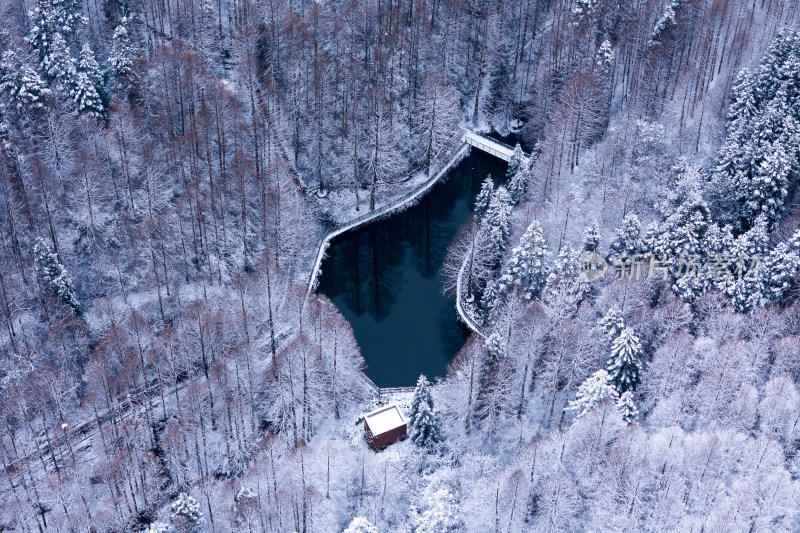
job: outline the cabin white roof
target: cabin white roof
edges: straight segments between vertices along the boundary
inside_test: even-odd
[[[387,432],[402,426],[406,423],[405,419],[400,408],[397,404],[392,403],[388,405],[384,406],[364,415],[364,418],[372,434],[376,436]]]

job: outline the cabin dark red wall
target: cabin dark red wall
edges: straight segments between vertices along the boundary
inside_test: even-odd
[[[377,436],[373,436],[365,419],[364,426],[365,436],[373,451],[378,451],[384,447],[389,445],[399,440],[403,440],[406,436],[407,432],[407,428],[406,424]]]

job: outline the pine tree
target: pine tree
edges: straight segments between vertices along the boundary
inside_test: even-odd
[[[459,514],[459,507],[453,494],[448,489],[438,489],[429,499],[425,511],[415,516],[413,522],[413,533],[459,533],[466,530],[465,525]]]
[[[432,396],[430,390],[430,383],[423,374],[418,379],[411,405],[411,409],[408,417],[410,422],[409,433],[412,442],[419,447],[431,447],[435,444],[441,441],[440,422],[435,410]]]
[[[768,291],[766,281],[764,260],[768,252],[769,237],[767,227],[767,219],[766,215],[761,215],[755,221],[749,231],[738,236],[728,253],[736,262],[730,275],[717,284],[729,297],[734,308],[741,313],[749,313],[767,303]]]
[[[77,74],[74,87],[72,92],[76,107],[78,112],[97,117],[102,117],[104,113],[104,108],[101,98],[93,84],[85,73],[82,72]]]
[[[527,162],[523,161],[519,169],[508,181],[508,191],[514,203],[519,203],[524,196],[529,182],[531,178],[531,173],[533,160],[531,157]]]
[[[575,15],[583,16],[593,11],[599,5],[599,0],[576,0],[574,6],[572,10]]]
[[[547,280],[550,269],[550,254],[543,233],[542,227],[537,220],[530,224],[520,240],[519,245],[515,247],[499,281],[499,290],[503,293],[517,286],[528,300],[539,296]]]
[[[767,298],[773,301],[780,301],[789,289],[800,272],[800,230],[797,230],[788,242],[781,242],[774,248],[764,260],[763,267],[763,279]]]
[[[727,137],[719,151],[717,164],[711,182],[711,191],[713,199],[719,207],[721,221],[741,225],[740,216],[740,207],[743,195],[748,186],[747,168],[753,158],[754,145],[751,141],[755,121],[758,114],[755,77],[746,67],[739,74],[732,88],[732,102],[727,115]]]
[[[611,241],[609,245],[609,258],[614,259],[623,256],[632,256],[642,253],[643,247],[641,232],[641,224],[636,214],[630,211],[623,219],[621,226],[615,230],[615,236]]]
[[[490,280],[485,287],[481,299],[481,307],[484,311],[486,317],[491,316],[501,299],[503,294],[500,288],[500,282],[497,280]]]
[[[584,251],[595,252],[599,249],[600,239],[598,224],[595,222],[585,230],[582,237],[582,248]]]
[[[436,412],[425,403],[421,403],[416,415],[411,422],[411,426],[409,434],[412,442],[419,447],[426,448],[431,448],[441,441],[441,437],[440,422]]]
[[[519,172],[522,171],[525,166],[524,154],[519,143],[516,143],[513,153],[508,163],[506,176],[506,180],[509,184]]]
[[[598,370],[579,385],[575,399],[569,402],[566,410],[575,414],[576,418],[580,418],[590,411],[598,404],[607,398],[617,401],[618,394],[611,381],[611,377],[606,370]]]
[[[105,81],[102,70],[95,57],[95,55],[92,49],[88,43],[85,42],[81,50],[80,60],[78,66],[78,71],[85,73],[99,94],[103,94],[105,91]]]
[[[743,125],[752,123],[753,117],[757,114],[756,89],[755,77],[746,66],[739,73],[732,87],[732,100],[727,113],[726,118],[732,130],[740,132]]]
[[[571,247],[564,247],[559,253],[548,276],[546,284],[541,296],[542,301],[551,313],[555,313],[553,320],[561,320],[574,315],[580,303],[589,291],[589,285],[580,279],[579,272],[578,251]]]
[[[412,400],[411,407],[409,414],[409,419],[413,420],[419,410],[420,406],[424,403],[431,409],[433,409],[433,399],[430,390],[431,384],[425,375],[420,375],[416,384]]]
[[[492,365],[501,360],[506,359],[508,352],[508,348],[506,344],[498,333],[494,332],[486,340],[485,346],[489,357],[488,362]]]
[[[0,93],[5,94],[8,101],[13,103],[16,108],[21,110],[32,109],[40,109],[44,107],[46,98],[50,96],[51,92],[35,70],[21,62],[13,50],[5,50],[0,61]]]
[[[656,23],[652,31],[650,39],[648,43],[648,47],[651,48],[660,43],[666,30],[675,24],[676,11],[680,4],[681,0],[671,0],[669,4],[666,6],[662,15]]]
[[[492,196],[490,203],[483,221],[486,230],[494,249],[494,258],[499,259],[510,235],[511,225],[512,201],[505,187],[501,185],[497,189]]]
[[[43,59],[50,47],[54,36],[59,31],[54,19],[52,3],[48,0],[37,0],[37,5],[30,14],[32,26],[29,32],[27,40],[31,44],[33,48],[39,52],[40,60]]]
[[[621,394],[617,403],[617,408],[621,415],[623,420],[627,423],[630,424],[634,423],[637,419],[639,412],[634,401],[632,392],[629,390]]]
[[[625,328],[624,319],[620,309],[616,307],[611,307],[608,311],[605,316],[598,321],[598,325],[606,338],[608,343],[612,343],[615,339],[619,337],[622,332]]]
[[[494,183],[489,175],[482,183],[479,194],[476,196],[474,209],[477,217],[481,218],[484,217],[493,197],[494,189]]]
[[[607,371],[616,390],[620,393],[635,389],[640,380],[641,364],[640,360],[642,348],[639,340],[631,328],[625,327],[612,344],[610,354],[606,364]]]
[[[42,60],[42,67],[46,74],[55,80],[64,89],[71,94],[74,89],[75,80],[77,71],[74,59],[63,37],[60,33],[56,32],[49,47]]]
[[[61,48],[68,49],[68,44],[78,32],[81,26],[87,22],[82,13],[82,4],[80,0],[37,0],[37,4],[31,15],[32,25],[27,38],[30,43],[38,53],[44,69],[49,73],[48,64],[53,62],[52,54],[59,55],[63,52],[57,49]]]
[[[702,263],[709,250],[706,238],[714,224],[711,220],[710,211],[701,193],[699,171],[691,169],[679,169],[679,175],[675,186],[664,203],[659,207],[665,218],[661,223],[649,226],[644,239],[645,247],[657,260],[670,263],[669,271],[673,281],[672,290],[684,301],[690,302],[710,287],[709,280],[688,272],[693,263]]]
[[[82,0],[51,0],[50,3],[55,17],[54,22],[61,33],[68,39],[78,34],[82,27],[89,22],[82,14],[83,8]]]
[[[360,516],[357,516],[352,520],[348,526],[342,533],[378,533],[378,529],[365,518]]]
[[[34,247],[34,255],[36,270],[40,278],[42,285],[50,291],[52,295],[71,308],[76,315],[80,315],[80,307],[72,281],[63,265],[60,262],[57,256],[43,239],[38,238]]]
[[[195,498],[185,493],[180,493],[177,499],[171,505],[171,511],[170,518],[174,526],[180,531],[188,533],[197,531],[205,521],[203,514],[200,509],[200,505]]]
[[[669,193],[665,202],[659,208],[664,219],[657,227],[646,236],[647,247],[658,259],[676,259],[702,253],[704,248],[703,240],[711,222],[709,208],[702,195],[701,188],[702,177],[697,169],[679,169],[675,185]]]
[[[765,215],[771,227],[776,225],[784,211],[784,204],[792,171],[791,164],[784,145],[790,143],[783,141],[783,137],[767,147],[763,159],[757,168],[755,176],[751,180],[750,193],[744,207],[744,217],[748,220],[753,220],[760,215]],[[799,134],[791,120],[786,119],[787,127],[791,124],[790,129],[795,131],[787,133],[786,138]]]
[[[770,229],[774,228],[783,213],[788,187],[800,173],[800,162],[797,154],[800,149],[800,106],[796,105],[797,86],[800,82],[800,36],[793,31],[778,35],[773,41],[755,74],[745,69],[740,73],[732,89],[732,103],[728,113],[726,138],[721,149],[711,182],[714,199],[718,205],[721,219],[734,225],[738,232],[747,231],[759,215],[765,215]]]
[[[595,56],[595,64],[600,72],[606,74],[610,72],[614,61],[614,54],[611,43],[608,39],[605,39],[599,47]]]
[[[112,37],[112,46],[111,53],[108,59],[108,63],[110,67],[111,75],[115,78],[120,78],[128,75],[131,69],[134,52],[126,26],[126,19],[123,19],[120,25],[117,26]]]

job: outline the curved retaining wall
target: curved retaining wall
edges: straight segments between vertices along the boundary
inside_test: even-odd
[[[316,257],[307,288],[306,299],[316,290],[321,264],[325,257],[327,249],[334,238],[346,232],[360,227],[388,216],[412,205],[433,187],[451,168],[459,163],[469,152],[470,146],[465,144],[459,148],[455,154],[439,172],[412,191],[390,205],[357,218],[346,224],[329,232],[321,239]]]

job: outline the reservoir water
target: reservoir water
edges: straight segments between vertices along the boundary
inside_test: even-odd
[[[443,296],[440,270],[448,248],[461,225],[468,219],[481,183],[489,173],[496,178],[505,175],[507,163],[473,149],[471,155],[458,165],[415,206],[387,219],[344,234],[333,241],[323,264],[319,290],[333,301],[352,326],[367,366],[366,373],[379,387],[412,386],[421,373],[432,379],[444,376],[448,363],[467,339],[467,330],[457,319],[454,297]]]

